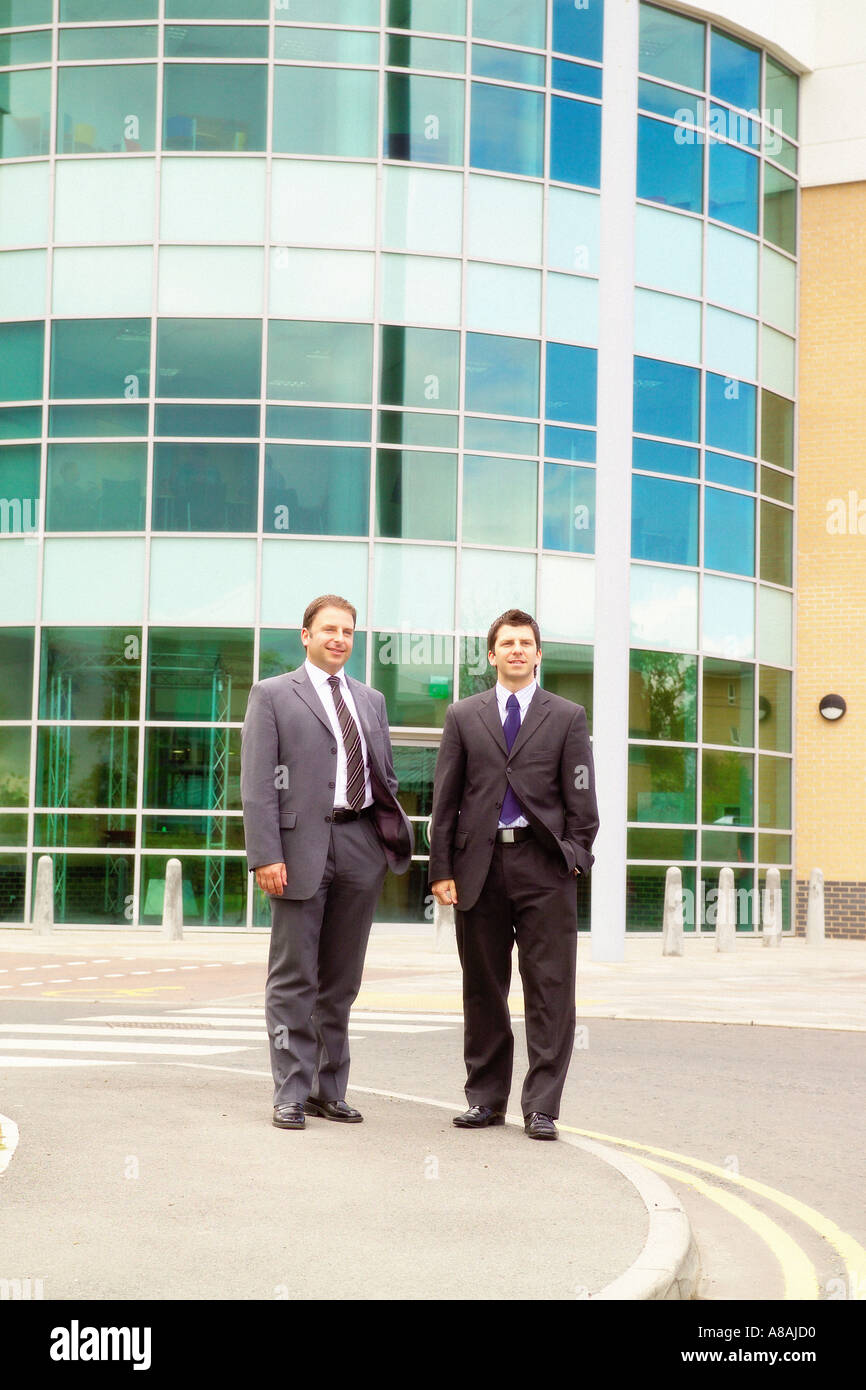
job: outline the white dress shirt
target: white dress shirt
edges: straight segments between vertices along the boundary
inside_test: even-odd
[[[314,687],[333,730],[337,748],[337,770],[333,804],[335,809],[349,809],[346,794],[347,772],[347,756],[333,695],[332,689],[328,683],[331,675],[306,659],[304,665],[308,676]],[[362,725],[344,671],[340,670],[337,674],[340,682],[340,693],[358,728],[364,764],[365,788],[364,808],[373,804],[367,748]]]
[[[513,692],[508,690],[497,681],[495,689],[499,714],[503,727],[507,714],[507,701],[511,694],[515,694],[518,701],[521,725],[529,704],[532,699],[537,687],[537,681],[533,679],[529,685]],[[522,815],[516,819],[507,823],[511,827],[527,827],[530,822]],[[505,827],[505,822],[499,820],[500,829]]]

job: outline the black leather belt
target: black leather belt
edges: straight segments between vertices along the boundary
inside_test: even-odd
[[[496,838],[499,843],[509,844],[524,841],[533,837],[534,833],[531,827],[508,827],[497,829]]]
[[[347,809],[333,810],[331,817],[332,821],[336,823],[343,823],[357,820],[368,816],[372,814],[373,809],[372,805],[358,811]]]

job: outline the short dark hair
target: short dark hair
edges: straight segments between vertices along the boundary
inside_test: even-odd
[[[516,626],[527,626],[531,628],[534,636],[537,650],[541,648],[540,630],[536,621],[530,614],[518,609],[510,609],[501,614],[493,623],[488,631],[487,648],[488,652],[494,651],[495,641],[499,630],[503,625]]]
[[[318,597],[309,603],[303,615],[302,627],[309,630],[316,615],[321,609],[330,606],[336,607],[351,614],[354,628],[357,621],[357,613],[355,608],[347,599],[335,594],[326,594]]]

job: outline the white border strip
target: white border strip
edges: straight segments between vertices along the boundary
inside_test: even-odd
[[[0,1176],[6,1170],[18,1145],[19,1133],[17,1125],[12,1119],[0,1113]]]

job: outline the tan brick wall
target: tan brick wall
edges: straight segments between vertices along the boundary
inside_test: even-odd
[[[866,182],[806,189],[802,194],[798,551],[797,732],[796,819],[798,829],[796,878],[805,879],[813,867],[821,867],[827,880],[866,882],[866,271]],[[862,533],[835,534],[828,530],[828,502],[843,498],[847,511],[849,491],[862,503]],[[836,724],[827,723],[816,711],[821,696],[840,693],[848,703],[847,715]]]

